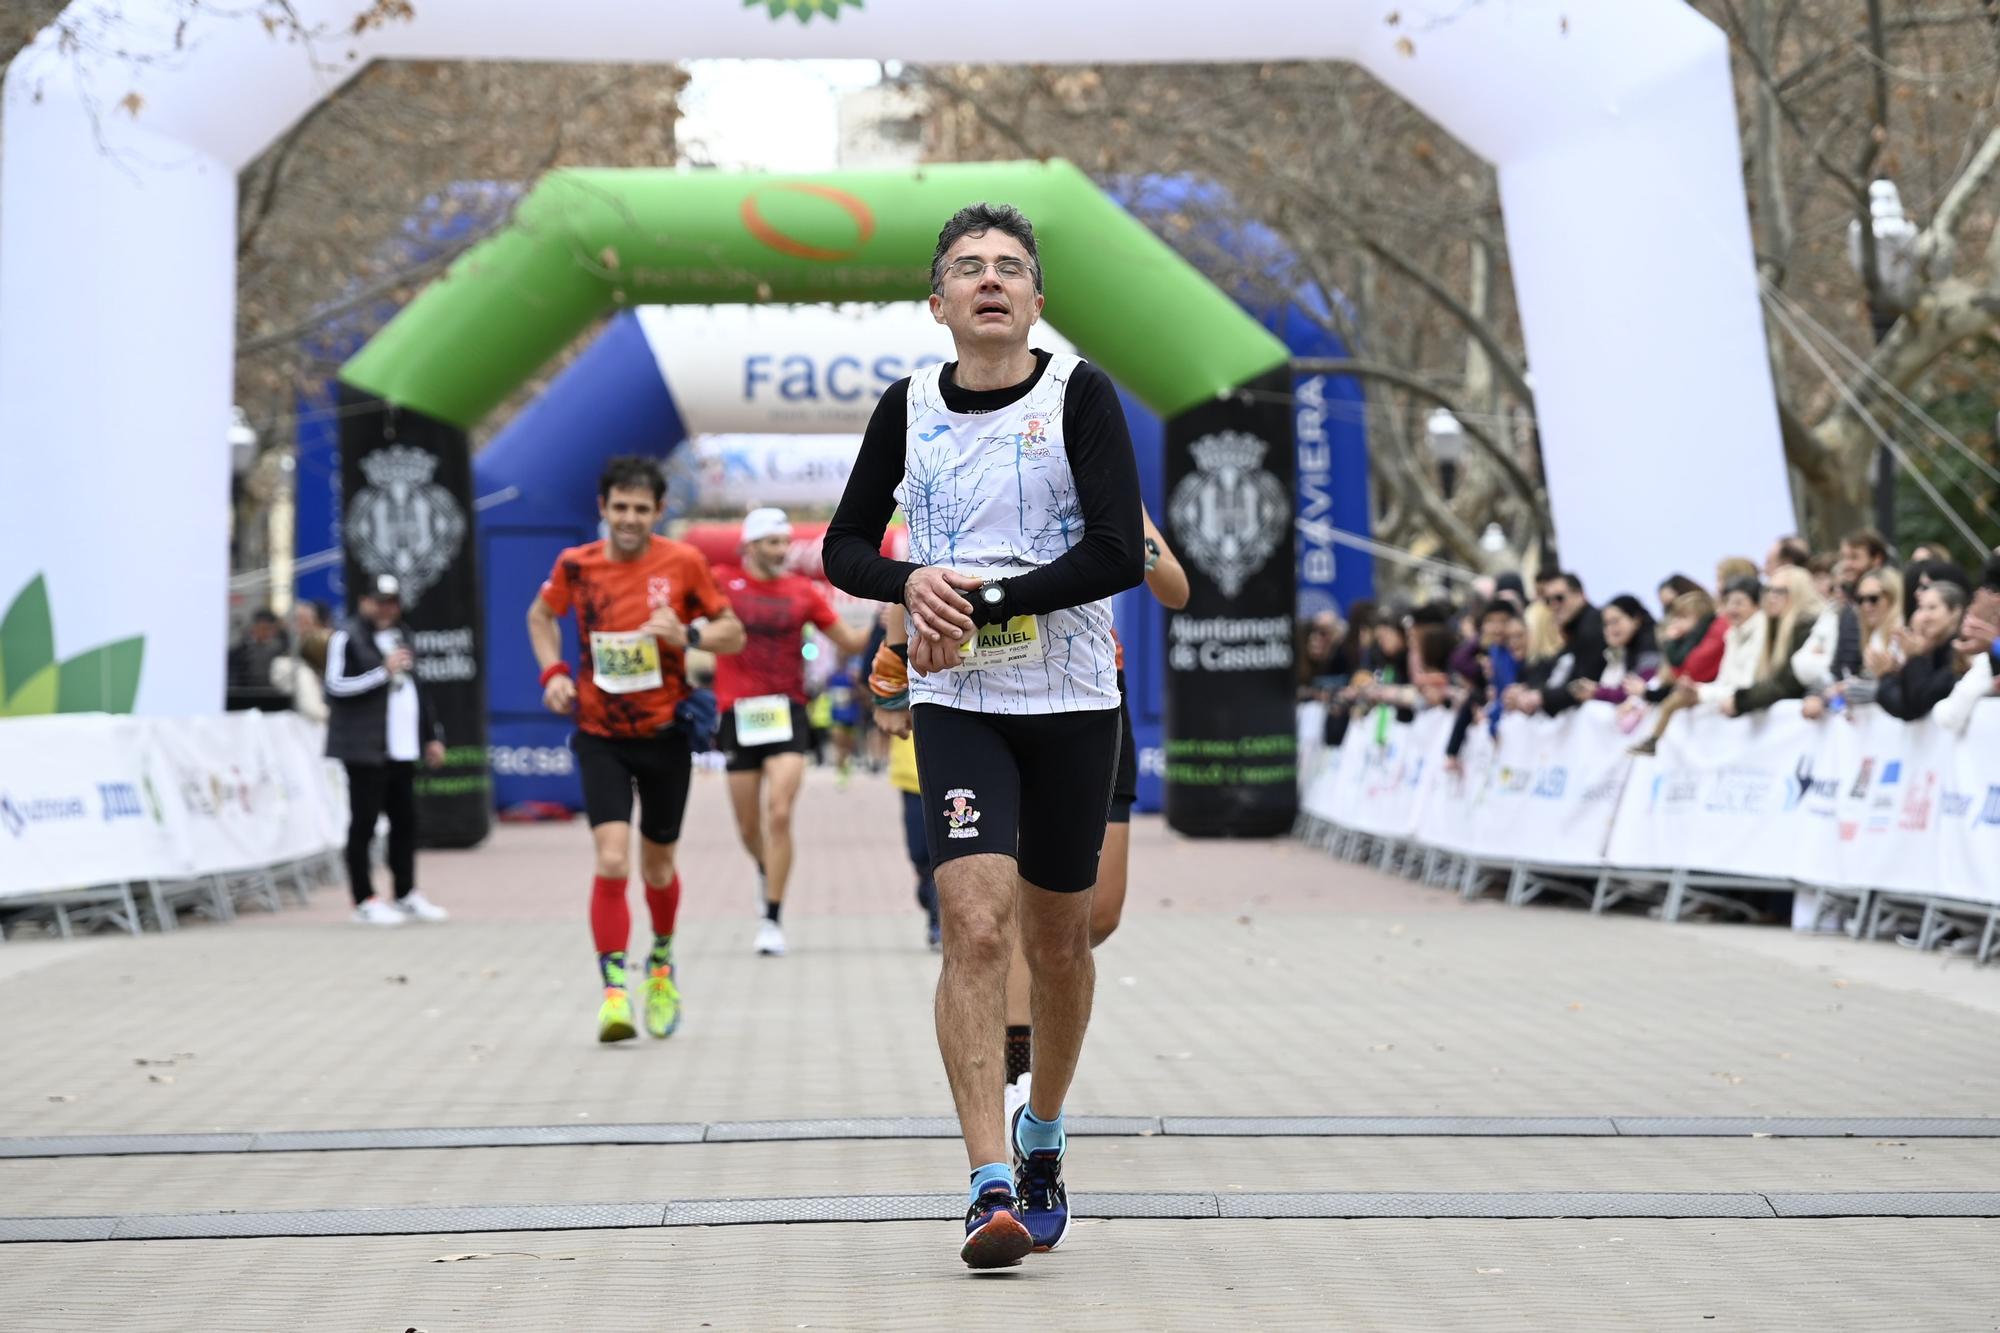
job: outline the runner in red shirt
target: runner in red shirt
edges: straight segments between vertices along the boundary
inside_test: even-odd
[[[558,714],[578,713],[578,729],[572,736],[596,851],[591,920],[604,994],[599,1013],[599,1041],[614,1042],[636,1036],[625,971],[631,924],[627,899],[634,796],[638,797],[641,871],[654,931],[645,987],[645,1025],[654,1036],[667,1037],[678,1025],[680,1005],[670,950],[681,889],[674,860],[690,784],[693,742],[705,745],[710,724],[685,678],[685,649],[697,646],[719,655],[736,654],[744,644],[744,629],[715,585],[706,561],[695,548],[654,534],[666,485],[658,467],[647,458],[623,457],[609,461],[599,484],[599,506],[608,537],[563,551],[528,611],[528,631],[541,671],[545,706]],[[580,679],[562,657],[559,618],[574,610],[581,652]]]
[[[741,531],[741,566],[718,568],[717,575],[747,634],[742,653],[718,659],[715,686],[719,708],[718,745],[725,755],[732,803],[743,843],[758,868],[765,909],[754,946],[759,955],[782,956],[786,948],[779,917],[794,857],[791,820],[811,745],[801,637],[808,623],[825,632],[844,657],[864,650],[869,636],[842,623],[814,580],[784,570],[792,530],[781,509],[760,508],[747,515]]]

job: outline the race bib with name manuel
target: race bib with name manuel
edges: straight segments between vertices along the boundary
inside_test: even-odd
[[[643,631],[619,632],[592,631],[590,635],[593,677],[598,688],[610,694],[629,694],[662,687],[663,679],[658,641],[652,635]]]
[[[1045,658],[1046,645],[1041,617],[1029,615],[1015,616],[1004,623],[979,627],[973,637],[960,646],[962,668],[975,670],[1024,665],[1041,661]]]

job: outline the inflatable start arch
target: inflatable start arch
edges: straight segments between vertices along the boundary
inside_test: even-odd
[[[700,0],[422,0],[407,17],[354,31],[357,0],[293,0],[286,8],[312,40],[272,33],[248,15],[169,0],[78,1],[64,15],[79,41],[48,30],[7,71],[0,207],[0,599],[43,577],[54,638],[79,648],[144,639],[134,707],[149,713],[212,712],[222,701],[237,172],[370,58],[669,61],[693,57],[862,57],[974,62],[1355,59],[1496,165],[1562,557],[1607,592],[1766,541],[1792,521],[1744,203],[1727,41],[1680,0],[1343,0],[1303,9],[1293,0],[1159,0],[1140,11],[1055,0],[1015,0],[1002,22],[946,23],[926,0],[847,0],[841,5]],[[912,296],[936,225],[966,199],[923,191],[925,217],[853,216],[834,245],[800,236],[804,210],[846,208],[805,180],[738,206],[737,223],[759,243],[751,271],[668,265],[659,282],[707,284],[680,297],[828,300],[854,293],[824,275],[865,255],[880,282]],[[672,230],[610,258],[560,241],[603,233],[591,202],[575,190],[544,221],[556,243],[522,237],[519,255],[571,261],[538,325],[575,332],[610,289],[645,285],[635,255],[672,252]],[[1219,423],[1203,416],[1206,398],[1282,363],[1282,348],[1247,329],[1191,361],[1175,352],[1115,373],[1149,401],[1183,413],[1168,456]],[[350,370],[356,389],[448,424],[483,411],[500,374],[448,362],[464,344],[443,336],[422,346],[392,340],[411,364],[365,353]],[[1069,263],[1051,301],[1107,300],[1137,330],[1153,313],[1146,280],[1098,262]],[[523,330],[502,363],[524,375],[556,334]],[[407,499],[415,464],[387,460],[380,489]],[[1186,769],[1187,782],[1227,773],[1228,758]],[[1632,477],[1644,474],[1645,503],[1632,503]],[[1235,314],[1213,295],[1218,327]],[[1016,198],[1033,214],[1047,193]]]

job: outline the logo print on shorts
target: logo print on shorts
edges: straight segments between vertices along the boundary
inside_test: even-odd
[[[980,819],[980,812],[971,807],[976,798],[976,793],[969,789],[957,788],[946,793],[948,803],[945,813],[949,826],[947,837],[953,839],[974,838],[978,836],[978,830],[972,826]]]

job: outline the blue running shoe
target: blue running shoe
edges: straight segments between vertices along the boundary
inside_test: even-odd
[[[992,1269],[1017,1265],[1034,1247],[1034,1242],[1019,1215],[1019,1207],[1013,1194],[1004,1183],[996,1183],[986,1188],[968,1210],[966,1222],[966,1239],[960,1255],[964,1263],[973,1269]]]
[[[1056,1249],[1065,1238],[1070,1218],[1062,1172],[1063,1151],[1057,1150],[1039,1150],[1023,1155],[1020,1151],[1017,1134],[1020,1114],[1026,1109],[1025,1100],[1010,1122],[1010,1140],[1013,1144],[1019,1216],[1032,1238],[1034,1252],[1043,1253]]]

